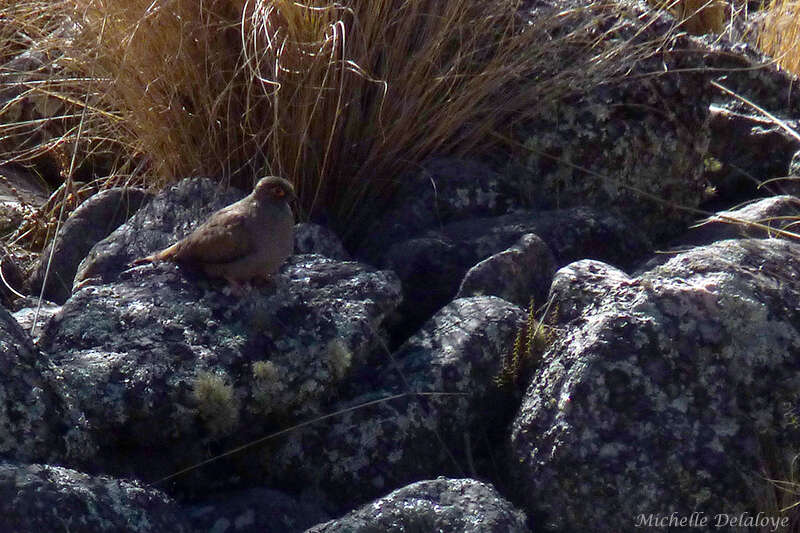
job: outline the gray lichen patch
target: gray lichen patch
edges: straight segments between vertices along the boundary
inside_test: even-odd
[[[32,342],[30,338],[5,309],[0,308],[0,454],[7,458],[23,461],[65,460],[66,448],[65,436],[73,426],[78,434],[83,429],[70,407],[68,399],[61,389],[55,370],[47,359]],[[72,449],[79,457],[86,450]],[[72,439],[72,444],[78,445],[78,440]]]
[[[263,432],[289,418],[315,417],[354,369],[361,367],[381,343],[383,321],[400,302],[400,284],[392,273],[373,270],[358,263],[336,261],[318,256],[295,256],[270,285],[254,288],[242,297],[231,293],[223,286],[171,264],[148,265],[123,272],[117,282],[86,287],[73,296],[49,324],[41,339],[75,405],[86,414],[84,418],[112,471],[117,462],[159,472],[143,476],[156,479],[207,457],[208,446],[225,439],[236,439],[236,443],[263,436]],[[162,450],[154,459],[149,450]],[[123,449],[118,457],[110,450]]]
[[[372,372],[362,394],[329,407],[328,413],[336,413],[322,423],[297,428],[274,443],[269,460],[271,479],[279,480],[289,478],[324,487],[334,500],[358,494],[363,499],[375,497],[390,488],[418,479],[457,470],[466,462],[465,439],[476,443],[489,432],[496,431],[502,423],[500,393],[493,380],[501,369],[504,352],[511,347],[517,331],[525,319],[525,313],[516,306],[496,297],[471,297],[455,300],[430,319],[421,330],[387,358],[386,364]]]
[[[714,507],[725,501],[725,509],[749,509],[754,503],[759,476],[761,438],[774,439],[781,425],[783,406],[795,396],[800,384],[800,310],[797,306],[800,275],[800,245],[780,240],[729,240],[684,252],[634,279],[594,261],[575,262],[557,273],[552,289],[559,311],[559,336],[530,385],[511,434],[515,473],[530,508],[553,518],[555,527],[570,529],[590,522],[598,525],[597,531],[618,531],[628,528],[634,516],[657,509],[720,511]],[[592,494],[592,510],[577,502]]]
[[[136,482],[104,477],[95,477],[65,468],[47,465],[0,462],[0,495],[3,511],[0,515],[0,530],[10,532],[43,531],[141,532],[139,533],[170,531],[178,533],[191,531],[177,504],[162,492]]]

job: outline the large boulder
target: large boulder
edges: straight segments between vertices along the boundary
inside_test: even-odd
[[[33,344],[30,337],[4,308],[0,308],[0,399],[0,457],[18,461],[63,461],[68,453],[75,453],[79,456],[87,452],[81,443],[85,436],[67,398],[63,396],[54,375],[54,369],[51,363]]]
[[[484,294],[498,294],[517,302],[541,295],[543,288],[548,287],[553,269],[580,258],[593,258],[619,265],[629,265],[646,254],[650,244],[633,223],[621,217],[585,208],[573,208],[548,211],[522,210],[499,216],[473,218],[451,222],[436,230],[394,244],[388,248],[381,264],[397,273],[403,284],[404,302],[399,311],[403,321],[396,326],[398,338],[406,338],[439,309],[455,297],[461,285],[465,284],[465,296],[485,289]],[[521,254],[514,248],[522,244],[530,267],[519,272],[519,279],[487,279],[486,275],[490,269],[500,275],[515,275],[515,267],[507,263],[510,258]],[[499,254],[503,255],[480,267],[465,281],[466,274],[480,262]],[[522,290],[514,295],[502,286],[517,283]],[[530,241],[527,245],[519,241],[524,238]],[[497,268],[501,262],[510,266]]]
[[[400,301],[400,284],[390,272],[377,272],[357,263],[339,262],[314,255],[294,256],[270,286],[251,290],[243,296],[227,294],[222,284],[195,276],[172,263],[141,266],[124,272],[114,283],[87,286],[71,297],[45,327],[39,344],[50,356],[64,386],[83,411],[102,450],[92,461],[111,471],[130,470],[150,481],[187,465],[205,459],[210,443],[233,445],[261,435],[286,420],[318,414],[329,398],[336,396],[337,386],[355,369],[363,365],[381,343],[381,323]],[[161,450],[154,458],[151,449]]]
[[[127,268],[132,261],[168,246],[187,235],[214,212],[244,197],[244,192],[233,189],[223,190],[208,178],[189,178],[160,193],[124,224],[118,227],[105,238],[95,244],[81,260],[74,278],[74,284],[79,286],[96,281],[110,281]]]
[[[94,195],[77,209],[72,214],[65,222],[52,242],[43,251],[37,268],[30,282],[30,289],[33,294],[58,303],[64,303],[71,294],[73,281],[80,264],[95,244],[106,237],[139,210],[152,196],[143,190],[132,188],[112,188]],[[46,276],[48,282],[42,291]]]
[[[35,464],[25,465],[0,461],[0,530],[7,532],[25,533],[40,532],[69,532],[114,533],[119,532],[142,533],[158,533],[166,531],[178,533],[188,533],[192,530],[179,507],[164,493],[136,482],[104,477],[93,477],[83,473],[56,466]]]
[[[496,297],[474,297],[456,300],[437,313],[422,329],[381,363],[353,375],[346,393],[328,410],[331,414],[316,423],[307,424],[265,444],[264,452],[268,458],[274,484],[284,485],[288,488],[317,487],[338,510],[346,510],[413,481],[444,475],[465,475],[473,470],[486,476],[493,472],[491,458],[502,447],[503,433],[514,412],[514,406],[495,382],[525,316],[521,309]]]
[[[481,295],[494,295],[526,308],[532,299],[535,302],[543,302],[546,298],[555,269],[555,259],[549,247],[536,234],[525,234],[511,247],[482,260],[468,271],[461,282],[456,298]]]
[[[421,481],[399,489],[338,519],[310,528],[306,533],[403,533],[409,531],[455,533],[529,533],[524,514],[515,508],[490,485],[470,479],[452,479],[440,478],[435,480]]]
[[[721,512],[733,514],[754,511],[768,481],[781,473],[763,470],[770,459],[767,449],[777,450],[778,464],[788,467],[794,450],[793,432],[786,430],[785,405],[794,405],[800,383],[800,285],[800,244],[774,239],[727,240],[686,251],[635,278],[600,262],[584,260],[569,265],[557,272],[552,288],[559,334],[533,378],[512,428],[510,472],[514,474],[530,515],[548,530],[571,531],[586,529],[603,532],[631,530],[639,517],[700,514],[711,517]]]
[[[269,285],[231,292],[222,281],[208,279],[189,268],[168,262],[131,267],[130,261],[180,238],[203,220],[210,211],[240,197],[235,191],[222,193],[208,180],[185,180],[159,196],[92,249],[79,271],[80,288],[43,327],[39,344],[49,356],[61,384],[85,416],[91,435],[99,442],[99,452],[85,458],[90,468],[153,480],[207,458],[209,447],[231,447],[261,436],[293,419],[319,415],[349,375],[363,366],[385,345],[383,324],[400,302],[400,285],[395,275],[359,264],[311,254],[293,256]],[[317,247],[339,256],[342,248],[335,237],[306,224],[302,230],[306,248]],[[243,473],[258,478],[261,469],[242,464],[238,467],[219,466],[224,475],[209,474],[222,485]],[[195,473],[206,477],[208,469]]]
[[[523,16],[534,23],[545,17],[553,17],[553,9],[564,13],[562,27],[554,30],[559,37],[578,31],[592,47],[591,55],[580,47],[576,53],[579,61],[590,55],[595,60],[586,64],[585,72],[576,74],[575,84],[586,88],[550,102],[542,102],[537,118],[524,123],[514,135],[526,148],[510,160],[505,175],[529,198],[533,206],[546,209],[583,206],[604,210],[611,208],[634,220],[650,239],[660,239],[678,233],[692,217],[674,206],[697,207],[705,198],[704,160],[710,140],[709,111],[712,89],[708,82],[710,77],[704,68],[701,43],[674,29],[674,20],[664,13],[645,8],[642,3],[622,1],[608,6],[593,6],[589,9],[580,0],[537,0],[524,3]],[[597,34],[586,30],[587,19],[594,21]],[[560,68],[572,58],[557,59]]]

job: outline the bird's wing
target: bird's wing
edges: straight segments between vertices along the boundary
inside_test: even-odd
[[[248,231],[248,217],[242,213],[234,210],[223,210],[214,215],[177,245],[175,252],[175,258],[180,261],[193,261],[207,263],[226,263],[234,261],[246,256],[254,251],[252,231]]]

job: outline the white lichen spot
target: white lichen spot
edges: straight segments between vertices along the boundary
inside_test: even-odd
[[[688,395],[684,395],[676,398],[671,402],[670,406],[675,409],[684,414],[688,411],[688,407],[690,403],[691,399]]]
[[[725,448],[722,444],[718,436],[716,434],[713,439],[708,443],[708,447],[718,453],[725,453]]]
[[[395,463],[401,460],[403,456],[403,454],[401,450],[400,449],[396,449],[389,453],[387,457],[389,463]]]
[[[221,518],[215,522],[210,530],[210,533],[225,533],[229,530],[231,525],[230,521],[224,518]]]
[[[719,436],[730,437],[736,435],[739,431],[740,427],[738,423],[733,419],[722,419],[716,423],[711,426],[715,434]]]
[[[618,442],[610,442],[605,444],[600,448],[598,452],[598,456],[603,459],[614,458],[620,455],[621,452],[628,447],[622,443]]]
[[[236,518],[234,524],[236,529],[242,529],[248,526],[253,526],[255,523],[255,514],[253,509],[249,509],[241,515]]]

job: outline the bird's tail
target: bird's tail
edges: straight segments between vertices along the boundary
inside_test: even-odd
[[[143,264],[148,263],[154,262],[157,259],[154,257],[158,254],[154,254],[149,256],[137,259],[132,262],[131,263],[132,266],[135,266]]]
[[[142,258],[137,259],[130,264],[133,266],[160,261],[168,261],[172,259],[176,255],[177,249],[177,243],[161,251]]]

